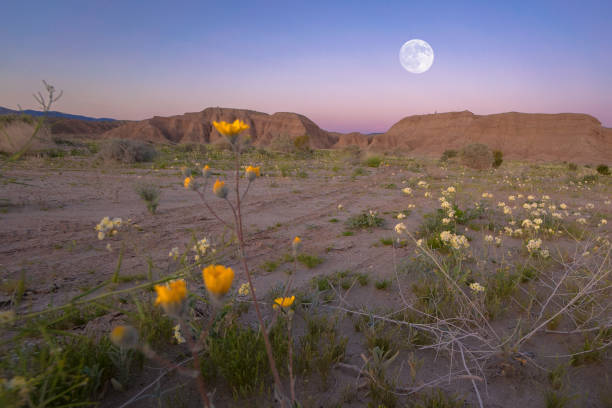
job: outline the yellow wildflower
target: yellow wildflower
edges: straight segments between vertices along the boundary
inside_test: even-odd
[[[191,177],[186,177],[184,180],[184,186],[185,188],[189,188],[193,181],[193,178]]]
[[[253,181],[255,178],[260,176],[260,168],[258,165],[257,167],[251,166],[247,166],[246,170],[246,174],[247,178],[249,181]]]
[[[225,182],[221,181],[217,179],[214,184],[213,189],[213,193],[220,198],[226,198],[228,191],[226,185],[225,187]]]
[[[210,169],[209,165],[205,165],[202,170],[202,173],[204,177],[208,177],[210,174]]]
[[[227,137],[235,136],[244,130],[248,129],[250,127],[240,119],[236,119],[233,123],[229,123],[224,121],[219,122],[213,121],[213,125],[221,134]]]
[[[226,294],[229,290],[232,284],[234,277],[234,272],[231,268],[220,265],[209,265],[208,267],[204,268],[202,272],[205,285],[208,291],[216,297],[220,297]]]
[[[181,314],[184,301],[187,295],[186,283],[184,279],[179,279],[167,283],[163,285],[155,285],[154,288],[157,294],[157,298],[154,305],[161,305],[168,315],[177,317]]]
[[[138,333],[136,329],[131,326],[119,325],[114,327],[109,336],[112,343],[119,347],[125,348],[127,349],[136,347],[138,343]]]
[[[291,306],[294,302],[295,298],[295,296],[290,296],[292,297],[286,297],[276,298],[274,301],[273,309],[278,309],[279,307],[283,308],[287,308]]]
[[[297,236],[293,238],[292,245],[294,253],[298,251],[301,245],[301,241],[302,241],[300,237]]]

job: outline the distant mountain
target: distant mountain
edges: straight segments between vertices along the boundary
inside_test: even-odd
[[[566,113],[554,114],[539,114],[512,112],[486,115],[476,115],[468,111],[422,115],[414,115],[403,118],[382,135],[377,135],[368,146],[370,150],[381,151],[405,152],[415,156],[429,156],[438,157],[447,149],[458,150],[471,143],[484,143],[492,149],[503,151],[504,158],[521,160],[566,161],[581,163],[591,163],[595,161],[609,163],[612,158],[612,129],[605,128],[596,118],[585,114]]]
[[[332,135],[321,129],[311,120],[300,114],[285,112],[271,114],[242,109],[211,107],[199,112],[188,113],[169,117],[155,117],[141,121],[128,123],[103,133],[102,138],[120,138],[137,139],[161,143],[215,143],[224,139],[213,126],[212,121],[232,121],[239,118],[249,125],[249,129],[244,134],[249,135],[255,146],[267,146],[278,136],[287,136],[293,139],[306,134],[310,136],[310,148],[330,148],[338,139]]]
[[[116,121],[116,119],[108,118],[96,118],[79,115],[74,115],[56,111],[50,111],[46,113],[48,117],[60,118],[75,119],[86,121],[101,122],[105,122]],[[25,114],[37,117],[42,116],[45,112],[34,110],[27,110],[19,111],[6,108],[0,106],[0,115],[13,114]]]

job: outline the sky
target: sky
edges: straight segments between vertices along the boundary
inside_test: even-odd
[[[210,106],[251,109],[268,113],[287,111],[303,114],[328,131],[383,132],[406,115],[468,110],[478,115],[511,111],[538,113],[574,112],[592,114],[608,127],[612,127],[612,1],[371,1],[171,1],[14,1],[3,4],[0,28],[0,106],[11,108],[37,108],[31,93],[42,89],[43,78],[65,93],[52,109],[75,114],[135,120],[200,111]],[[432,67],[422,75],[409,73],[399,64],[399,50],[406,41],[416,38],[426,40],[436,53]]]

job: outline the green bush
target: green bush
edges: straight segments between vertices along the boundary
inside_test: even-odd
[[[355,230],[360,229],[368,229],[370,230],[375,227],[381,227],[384,223],[384,219],[378,216],[376,212],[368,211],[370,212],[364,212],[361,214],[352,216],[346,221],[346,225],[351,229]]]
[[[366,158],[364,162],[364,165],[368,167],[372,167],[375,168],[379,167],[382,162],[383,161],[381,157],[377,156],[371,156],[367,158]]]
[[[145,203],[148,211],[152,214],[155,214],[159,201],[160,193],[160,189],[156,185],[150,184],[141,184],[136,186],[135,190],[140,197]]]
[[[568,170],[572,171],[576,171],[578,168],[577,164],[571,162],[569,163],[568,164]]]
[[[471,144],[464,147],[461,152],[461,160],[462,164],[468,167],[479,170],[486,169],[490,168],[493,162],[493,155],[491,151],[488,146],[482,144],[476,143],[478,144]]]
[[[213,330],[207,339],[206,355],[202,364],[202,374],[209,382],[218,376],[223,378],[231,388],[234,395],[244,397],[250,394],[263,392],[271,379],[271,372],[263,338],[260,332],[250,327],[242,327],[237,321],[233,320],[219,329]],[[270,340],[277,367],[282,375],[286,371],[288,354],[287,327],[284,319],[279,319],[270,332]]]
[[[496,168],[500,167],[503,162],[503,154],[501,151],[497,150],[496,150],[494,151],[493,152],[493,167]]]
[[[301,338],[296,362],[296,367],[297,371],[303,374],[307,374],[313,371],[317,373],[325,385],[332,367],[343,359],[345,354],[348,338],[341,336],[336,328],[336,322],[331,320],[325,316],[314,316],[308,318],[307,325],[306,334]]]
[[[446,162],[448,159],[456,157],[458,154],[459,153],[455,150],[451,149],[448,149],[443,152],[441,157],[440,160],[444,162]]]
[[[599,164],[596,169],[599,174],[604,175],[609,175],[611,174],[610,170],[608,166],[603,164]]]
[[[136,140],[124,139],[111,139],[103,145],[99,153],[100,157],[106,160],[112,160],[129,164],[143,162],[152,162],[157,155],[157,152],[152,144]]]
[[[303,135],[295,138],[293,142],[294,147],[297,153],[298,152],[310,152],[310,139],[308,135]]]

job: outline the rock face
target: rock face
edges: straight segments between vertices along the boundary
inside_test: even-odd
[[[52,134],[57,135],[79,135],[87,137],[94,137],[124,124],[124,121],[89,121],[77,119],[56,117],[47,118]]]
[[[473,143],[484,143],[493,150],[501,150],[506,158],[528,160],[563,160],[575,162],[608,162],[612,160],[612,129],[604,128],[598,120],[591,116],[583,114],[530,114],[513,112],[480,116],[467,111],[436,114],[408,116],[395,124],[384,134],[376,136],[369,148],[373,150],[386,151],[401,151],[416,155],[439,156],[444,150],[451,149],[459,150],[466,145]]]
[[[357,146],[362,149],[368,148],[374,137],[373,135],[367,135],[357,132],[353,132],[346,134],[337,134],[338,140],[333,146],[333,148],[344,148],[353,145]]]
[[[251,127],[244,133],[250,135],[252,141],[255,146],[266,146],[277,136],[289,135],[293,138],[308,134],[311,148],[329,148],[336,142],[336,138],[329,133],[321,129],[313,122],[305,116],[293,113],[279,112],[271,115],[264,113],[248,110],[221,108],[206,108],[204,111],[169,117],[157,117],[137,122],[128,123],[104,133],[103,138],[127,138],[144,140],[161,143],[214,143],[223,138],[212,125],[212,121],[233,121],[240,118]]]
[[[598,120],[591,116],[583,114],[530,114],[513,112],[489,115],[475,115],[469,111],[409,116],[396,123],[385,134],[365,135],[357,132],[345,134],[327,132],[303,115],[285,112],[270,114],[249,110],[222,108],[217,107],[170,117],[155,117],[142,121],[125,123],[102,134],[103,138],[118,138],[137,139],[161,143],[215,143],[224,139],[212,126],[213,121],[232,121],[239,118],[251,127],[246,131],[255,146],[267,146],[278,136],[288,136],[292,138],[308,134],[310,147],[319,149],[342,148],[353,145],[367,150],[402,152],[412,155],[438,157],[447,149],[460,150],[468,144],[483,143],[493,150],[501,150],[507,159],[568,161],[580,163],[610,162],[612,158],[612,129],[604,128]]]

